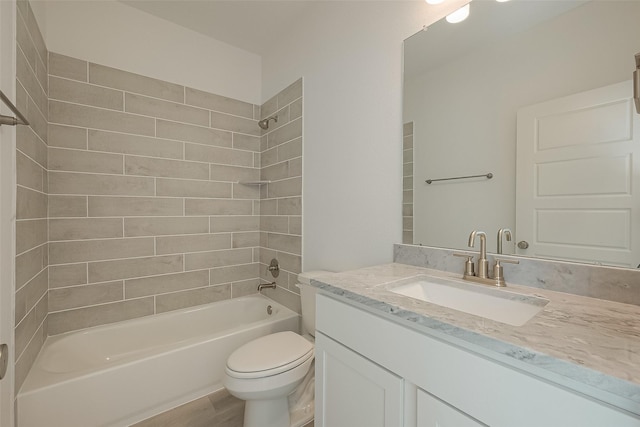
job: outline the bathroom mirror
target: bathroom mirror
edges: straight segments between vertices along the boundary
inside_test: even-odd
[[[503,253],[636,268],[640,262],[640,117],[633,108],[631,77],[635,67],[634,55],[640,51],[640,1],[538,1],[514,0],[507,2],[477,0],[470,3],[470,16],[458,25],[441,20],[404,41],[404,184],[403,215],[404,243],[466,250],[471,230],[486,231],[488,251],[496,252],[498,229],[509,228],[514,239],[503,244]],[[474,178],[438,180],[480,175]]]

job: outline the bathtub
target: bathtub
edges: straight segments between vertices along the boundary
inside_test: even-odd
[[[47,338],[17,397],[18,427],[62,426],[67,427],[126,426],[221,389],[225,363],[230,353],[243,344],[257,337],[285,330],[299,331],[299,315],[283,306],[258,294],[68,333]]]

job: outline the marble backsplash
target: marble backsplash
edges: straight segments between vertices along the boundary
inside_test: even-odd
[[[555,291],[629,304],[640,305],[640,269],[632,269],[601,266],[560,261],[501,255],[501,258],[514,259],[518,260],[520,264],[504,264],[504,274],[507,284],[511,283]],[[453,250],[424,246],[395,244],[394,249],[394,262],[462,274],[464,266],[464,258],[456,257],[452,253],[472,253],[467,251]],[[492,266],[493,254],[487,254]]]

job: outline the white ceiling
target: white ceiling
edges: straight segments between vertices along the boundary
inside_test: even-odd
[[[228,44],[259,55],[263,54],[271,44],[276,43],[278,39],[286,34],[292,23],[305,13],[310,12],[311,0],[283,1],[257,0],[250,1],[238,0],[120,0],[121,2],[138,9]]]

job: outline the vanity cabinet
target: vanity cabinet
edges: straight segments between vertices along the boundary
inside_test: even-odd
[[[320,293],[317,298],[316,343],[316,426],[321,427],[359,427],[382,426],[405,427],[605,427],[640,427],[640,418],[526,372],[500,362],[500,356],[484,353],[465,342],[460,342],[440,331],[425,333],[392,320],[390,315],[382,314],[363,306],[356,306]]]
[[[322,350],[316,352],[316,360],[321,360],[316,374],[323,378],[322,397],[322,416],[316,415],[316,420],[321,417],[324,426],[343,427],[365,426],[370,427],[396,427],[402,425],[403,415],[403,379],[340,344],[319,333],[316,338],[316,346]]]

